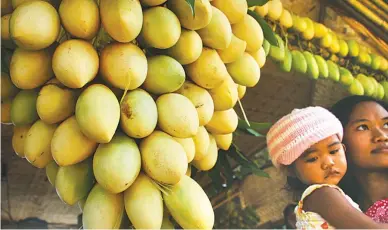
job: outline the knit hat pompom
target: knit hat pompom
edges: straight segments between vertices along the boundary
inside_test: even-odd
[[[283,117],[272,126],[267,135],[267,145],[270,157],[275,167],[279,167],[282,165],[290,165],[304,153],[309,148],[313,145],[322,140],[333,135],[337,135],[342,142],[343,134],[343,128],[339,120],[330,112],[324,108],[317,106],[313,107],[309,107],[301,109],[295,109],[289,114]]]

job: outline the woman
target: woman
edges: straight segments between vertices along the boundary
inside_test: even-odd
[[[384,223],[388,223],[388,110],[388,104],[366,96],[350,96],[339,101],[332,107],[331,111],[341,122],[344,128],[344,143],[346,147],[346,155],[348,162],[348,171],[340,186],[351,198],[359,204],[361,209],[376,222]]]

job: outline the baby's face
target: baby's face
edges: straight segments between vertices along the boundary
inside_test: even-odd
[[[337,185],[342,178],[346,172],[347,168],[347,164],[344,149],[342,144],[339,139],[337,135],[333,135],[315,144],[308,149],[295,161],[294,166],[296,176],[304,183],[308,185],[315,184],[328,184]]]

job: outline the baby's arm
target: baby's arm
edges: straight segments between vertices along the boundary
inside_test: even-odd
[[[373,229],[388,229],[388,224],[380,224],[375,222],[370,218],[352,206],[346,198],[341,194],[339,190],[331,187],[326,186],[321,188],[317,189],[304,199],[303,208],[304,211],[309,211],[317,213],[331,225],[336,228],[344,229],[347,228],[358,229],[362,228]]]

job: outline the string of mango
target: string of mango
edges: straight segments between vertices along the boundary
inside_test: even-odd
[[[270,56],[279,66],[285,72],[295,71],[313,79],[324,78],[328,78],[343,85],[352,95],[365,95],[388,101],[388,61],[383,57],[372,52],[365,46],[361,46],[354,40],[347,40],[324,25],[314,21],[307,17],[302,17],[292,13],[283,7],[280,0],[272,0],[261,6],[257,6],[251,9],[265,19],[276,33],[276,37],[280,47],[274,47],[264,41],[265,54]]]

